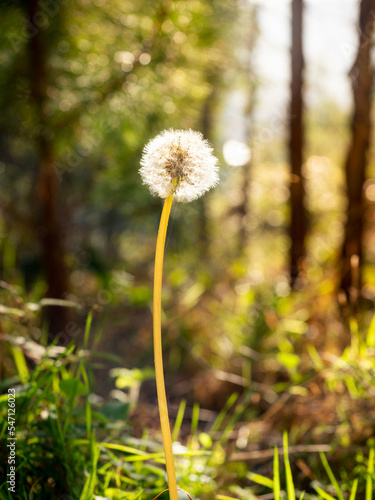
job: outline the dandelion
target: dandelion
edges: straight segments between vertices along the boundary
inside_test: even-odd
[[[172,443],[165,387],[162,354],[161,327],[161,303],[162,275],[165,241],[169,217],[173,200],[184,202],[188,202],[196,199],[218,183],[218,162],[209,143],[204,139],[201,133],[190,130],[170,130],[163,131],[145,146],[141,162],[140,174],[144,182],[149,188],[151,193],[165,199],[160,222],[156,248],[154,276],[153,319],[153,330],[155,373],[160,418],[168,482],[168,491],[170,500],[187,499],[192,498],[186,492],[178,491],[173,458]]]
[[[189,202],[198,198],[218,183],[218,162],[209,143],[204,139],[201,133],[190,130],[171,130],[164,131],[146,145],[141,161],[140,175],[152,193],[166,199],[173,192],[175,200],[181,202]]]

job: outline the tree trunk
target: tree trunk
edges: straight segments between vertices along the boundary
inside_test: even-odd
[[[36,190],[37,202],[37,234],[41,247],[45,277],[47,285],[46,297],[62,299],[68,288],[68,272],[63,245],[62,225],[59,216],[58,198],[59,188],[57,176],[53,166],[54,159],[52,139],[50,137],[51,132],[44,110],[46,100],[48,83],[47,79],[46,62],[47,57],[43,34],[43,29],[38,28],[29,39],[28,43],[30,66],[30,72],[31,94],[36,115],[37,123],[35,141],[37,149],[39,165]],[[46,307],[46,316],[49,326],[49,339],[52,340],[59,332],[63,331],[68,320],[68,311],[65,307]],[[29,23],[33,24],[42,10],[38,0],[28,0],[25,4]]]
[[[344,238],[342,249],[341,274],[340,288],[345,294],[350,304],[355,307],[361,288],[361,268],[363,253],[362,242],[364,223],[363,186],[365,179],[365,172],[370,141],[371,127],[371,111],[373,78],[374,70],[371,64],[372,35],[374,28],[374,0],[362,0],[360,4],[359,23],[359,43],[357,55],[350,73],[354,103],[354,107],[351,122],[351,138],[345,166],[348,204]]]
[[[292,287],[296,285],[297,279],[302,268],[305,255],[306,216],[304,202],[305,193],[302,172],[301,174],[303,159],[304,134],[303,127],[303,98],[302,93],[304,64],[303,53],[303,42],[302,38],[303,28],[303,0],[292,0],[292,34],[291,67],[292,76],[291,81],[290,133],[289,149],[291,169],[290,196],[291,211],[290,230],[289,229],[291,242],[290,253],[290,274]]]
[[[249,230],[247,229],[248,217],[250,208],[249,203],[251,196],[250,188],[251,184],[251,177],[253,166],[253,155],[255,150],[254,131],[254,112],[255,112],[258,83],[254,61],[254,52],[259,37],[258,16],[258,6],[253,6],[250,15],[246,40],[246,48],[248,52],[247,63],[244,69],[244,75],[246,79],[247,93],[247,99],[245,111],[246,120],[245,137],[246,143],[250,148],[251,156],[245,165],[242,165],[241,202],[238,208],[238,212],[240,219],[240,225],[238,237],[239,249],[238,256],[246,255],[249,244]]]
[[[218,74],[210,72],[207,75],[207,80],[211,85],[211,89],[203,104],[200,121],[202,134],[206,140],[211,141],[213,128],[213,110],[216,100],[216,87],[218,84]],[[207,217],[206,202],[206,197],[200,197],[196,202],[199,216],[198,217],[198,233],[200,252],[204,260],[208,262],[212,258],[211,253],[209,233],[209,226]]]

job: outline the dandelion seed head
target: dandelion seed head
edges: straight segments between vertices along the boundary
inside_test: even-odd
[[[189,130],[171,130],[165,130],[154,138],[145,146],[141,162],[140,174],[144,183],[148,186],[152,194],[165,198],[173,192],[175,201],[187,202],[195,200],[218,183],[218,160],[213,154],[212,148],[200,132]]]

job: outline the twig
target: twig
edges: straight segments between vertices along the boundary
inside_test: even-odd
[[[235,374],[226,372],[221,370],[213,370],[212,372],[215,377],[223,381],[227,381],[239,386],[251,388],[258,392],[262,393],[267,401],[271,403],[275,403],[278,399],[278,395],[268,386],[264,384],[250,380]]]
[[[252,460],[267,459],[274,457],[274,449],[269,449],[267,450],[261,450],[246,452],[237,452],[228,458],[228,462]],[[331,445],[323,444],[319,444],[315,445],[296,445],[288,447],[288,454],[301,453],[311,453],[326,452],[330,452],[332,449]],[[283,454],[283,450],[281,446],[278,450],[278,454],[281,455]]]

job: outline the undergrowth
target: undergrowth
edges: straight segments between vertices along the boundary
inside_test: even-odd
[[[87,320],[82,347],[78,348],[72,343],[65,347],[54,344],[47,347],[23,336],[2,335],[4,354],[13,365],[14,373],[0,383],[0,413],[1,417],[0,440],[0,500],[41,500],[55,498],[63,500],[151,500],[165,488],[166,478],[162,444],[156,428],[145,427],[141,437],[135,437],[133,415],[137,408],[139,389],[142,381],[153,376],[151,369],[127,369],[121,366],[121,357],[111,356],[120,366],[110,372],[119,390],[105,399],[95,393],[95,366],[106,354],[88,348],[92,316],[90,312]],[[258,461],[236,456],[239,430],[248,425],[247,417],[254,390],[250,387],[230,396],[221,411],[203,427],[199,407],[196,403],[187,416],[187,401],[181,402],[174,424],[173,436],[178,484],[197,500],[267,499],[310,500],[372,500],[374,487],[374,442],[369,438],[366,444],[353,442],[350,414],[338,435],[334,434],[328,446],[288,445],[288,433],[284,432],[278,445],[274,447],[270,438],[267,452],[274,450],[266,468],[262,458]],[[357,323],[352,322],[352,344],[339,356],[333,356],[328,360],[310,344],[310,370],[302,378],[296,377],[296,371],[287,356],[277,358],[279,365],[290,375],[281,388],[273,387],[279,401],[287,394],[303,398],[308,382],[318,377],[327,392],[335,394],[347,394],[354,405],[367,401],[374,392],[374,376],[375,320],[372,320],[366,336],[359,335]],[[11,493],[7,486],[8,391],[9,387],[16,390],[16,494]],[[298,430],[290,428],[289,439],[298,442]],[[191,424],[187,437],[181,430],[188,420]],[[250,439],[247,449],[251,450],[254,440]]]

